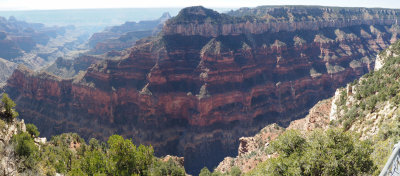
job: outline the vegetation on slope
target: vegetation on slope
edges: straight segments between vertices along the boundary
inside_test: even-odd
[[[250,20],[251,21],[256,19],[254,18],[249,16],[243,17],[235,17],[225,14],[221,14],[214,10],[205,8],[201,6],[193,6],[195,7],[190,7],[182,9],[177,16],[176,16],[168,21],[167,23],[172,24],[190,24],[194,22],[192,21],[196,21],[201,24],[207,22],[209,22],[213,24],[225,24],[242,22],[246,22],[246,20]]]
[[[345,129],[348,129],[356,119],[364,118],[366,114],[372,113],[379,109],[383,108],[386,102],[388,102],[393,106],[398,106],[400,103],[400,92],[399,94],[400,86],[400,71],[399,67],[400,63],[400,57],[393,57],[397,55],[391,55],[384,59],[385,64],[382,68],[374,72],[368,73],[358,80],[356,80],[351,84],[354,95],[351,96],[352,100],[350,98],[347,94],[346,90],[342,89],[340,93],[340,99],[336,104],[338,108],[337,112],[339,117],[337,123],[342,124]],[[400,43],[398,42],[391,47],[396,53],[400,52]],[[386,50],[380,54],[387,52]]]
[[[384,62],[383,67],[376,71],[367,74],[347,86],[347,90],[344,88],[340,90],[340,96],[336,102],[337,107],[336,120],[332,121],[332,125],[341,126],[345,129],[359,132],[363,138],[372,140],[374,151],[372,154],[375,163],[379,168],[375,174],[383,167],[391,153],[393,145],[400,140],[400,108],[399,110],[400,100],[400,41],[380,53],[379,57]],[[350,88],[352,93],[347,93]]]
[[[17,124],[15,118],[17,114],[13,108],[15,104],[5,93],[2,99],[0,119],[0,131],[6,131],[15,124],[19,130],[12,138],[10,146],[3,146],[4,148],[11,147],[12,153],[10,158],[16,157],[15,164],[17,167],[17,173],[21,173],[27,175],[56,175],[57,173],[74,176],[78,176],[86,175],[90,176],[95,175],[117,175],[121,176],[130,175],[175,175],[173,176],[185,175],[185,171],[183,167],[171,160],[165,162],[158,158],[154,157],[153,147],[141,145],[137,146],[132,143],[132,140],[124,138],[118,135],[109,136],[107,143],[101,142],[92,138],[87,145],[79,135],[73,133],[69,133],[53,136],[49,142],[40,142],[39,133],[36,126],[32,124],[27,124],[25,128]],[[2,155],[4,150],[0,147]],[[4,136],[0,135],[0,138]]]
[[[346,132],[340,129],[330,129],[326,131],[316,130],[304,136],[299,131],[293,130],[288,130],[272,142],[268,152],[277,153],[278,157],[270,159],[260,165],[255,169],[246,174],[249,175],[371,175],[376,168],[371,157],[372,150],[372,144],[368,141],[360,141],[356,135],[348,131]]]
[[[212,172],[206,167],[204,167],[200,172],[199,176],[238,176],[242,175],[242,174],[241,170],[237,167],[233,167],[229,172],[223,173],[216,171]]]

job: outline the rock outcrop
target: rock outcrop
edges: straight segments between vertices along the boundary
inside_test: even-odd
[[[18,170],[18,162],[19,164],[18,158],[15,153],[15,150],[12,144],[12,137],[17,134],[21,132],[25,132],[26,131],[26,127],[24,121],[16,121],[11,123],[7,123],[1,119],[0,120],[0,175],[18,175],[19,171]]]
[[[204,165],[212,168],[226,156],[237,155],[239,143],[237,139],[242,136],[252,136],[268,124],[277,123],[284,125],[308,113],[308,109],[320,100],[331,97],[336,89],[374,69],[374,60],[377,53],[398,38],[399,29],[393,16],[399,13],[398,10],[318,7],[312,7],[306,12],[303,7],[284,8],[275,7],[295,16],[293,22],[284,18],[275,22],[267,23],[264,18],[256,16],[237,16],[222,14],[200,7],[186,8],[176,17],[166,22],[161,36],[139,40],[135,46],[103,61],[92,65],[82,74],[74,78],[65,79],[43,72],[35,73],[24,68],[17,69],[8,81],[6,91],[16,100],[20,114],[25,120],[37,124],[43,135],[48,136],[65,132],[77,132],[86,138],[92,137],[105,138],[115,133],[132,138],[136,143],[151,144],[155,149],[157,155],[171,154],[185,157],[185,167],[189,173],[197,173]],[[329,16],[342,14],[357,21],[346,20],[337,22],[336,17],[320,19],[320,12]],[[239,26],[249,24],[250,28],[231,27],[225,31],[226,25]],[[304,15],[316,18],[309,25]],[[260,16],[274,16],[274,10],[266,12]],[[203,23],[210,23],[211,27],[196,27]],[[371,19],[364,19],[367,13],[372,15]],[[293,13],[297,8],[301,13]]]
[[[265,127],[261,130],[254,136],[250,137],[243,137],[239,138],[239,142],[238,155],[235,157],[227,157],[221,162],[219,164],[214,171],[218,172],[225,173],[229,172],[232,168],[236,166],[244,173],[248,172],[255,168],[261,163],[272,157],[276,157],[278,154],[269,154],[266,151],[271,141],[272,141],[280,135],[286,130],[295,129],[293,130],[298,130],[304,134],[310,131],[312,131],[318,128],[327,129],[329,126],[330,119],[329,121],[330,108],[332,103],[332,98],[324,100],[317,103],[314,107],[310,109],[309,114],[305,117],[291,122],[289,126],[285,129],[276,124],[272,124]]]

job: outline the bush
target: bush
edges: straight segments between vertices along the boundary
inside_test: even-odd
[[[38,137],[40,134],[40,132],[39,132],[37,127],[33,124],[26,124],[26,131],[33,137]]]
[[[30,135],[28,133],[24,132],[25,133],[21,133],[14,136],[13,139],[14,145],[15,143],[16,152],[19,156],[23,156],[28,157],[32,155],[34,153],[38,151],[38,149]]]
[[[24,168],[25,167],[31,169],[36,169],[36,166],[40,158],[39,157],[39,152],[38,148],[31,137],[28,133],[24,132],[13,136],[13,141],[16,153],[22,160]]]
[[[370,156],[372,152],[372,145],[367,141],[361,141],[353,134],[349,132],[344,132],[339,129],[329,129],[328,131],[316,130],[306,137],[302,137],[299,132],[293,131],[291,130],[286,132],[271,143],[272,149],[280,155],[276,158],[269,159],[265,162],[260,164],[254,171],[249,173],[251,175],[371,175],[376,169],[376,168]]]
[[[278,139],[272,142],[271,145],[273,150],[277,152],[278,152],[278,154],[285,157],[290,155],[296,152],[303,151],[304,149],[306,140],[302,137],[299,131],[295,130],[289,130],[287,131],[278,137]]]
[[[86,176],[87,174],[82,171],[82,170],[78,168],[76,168],[72,169],[70,172],[69,171],[67,175],[70,176]]]
[[[151,169],[151,174],[149,175],[153,175],[157,176],[159,175],[178,176],[185,176],[185,172],[184,168],[178,165],[174,162],[171,159],[166,162],[160,161],[159,159],[155,159],[154,164]]]
[[[199,176],[211,176],[211,173],[207,167],[203,167],[205,168],[201,169]]]
[[[113,168],[115,169],[111,172],[120,175],[133,175],[131,174],[147,175],[149,166],[152,164],[153,158],[153,151],[152,147],[146,147],[141,144],[138,148],[131,142],[133,141],[126,139],[125,141],[122,136],[116,135],[112,135],[107,142],[110,146],[109,153],[111,161],[115,164]]]
[[[241,174],[241,169],[240,171],[239,167],[235,166],[233,167],[232,167],[229,173],[230,176],[240,176]]]
[[[85,152],[84,157],[82,157],[81,162],[81,170],[87,174],[89,175],[93,175],[97,173],[106,173],[106,167],[107,169],[106,162],[107,160],[105,154],[98,150],[89,151],[91,150]]]
[[[344,132],[339,129],[329,129],[328,131],[324,132],[318,130],[312,133],[308,140],[308,146],[303,157],[305,164],[305,175],[354,175],[371,174],[375,169],[373,162],[370,156],[373,150],[371,144],[367,141],[361,141],[353,134],[349,132]]]
[[[6,123],[2,120],[0,118],[0,131],[4,129],[6,127]]]

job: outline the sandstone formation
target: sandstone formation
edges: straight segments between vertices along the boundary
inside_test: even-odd
[[[237,139],[242,136],[252,136],[268,124],[277,123],[284,125],[308,113],[308,109],[320,100],[331,97],[336,89],[357,78],[373,69],[376,54],[398,38],[400,30],[397,24],[398,10],[318,7],[307,8],[301,7],[273,7],[261,14],[251,16],[229,15],[234,13],[222,14],[200,7],[182,9],[178,16],[166,22],[162,34],[156,37],[139,40],[134,47],[120,53],[115,52],[103,61],[92,65],[78,76],[66,79],[44,72],[37,73],[21,67],[15,71],[9,80],[6,90],[17,102],[20,114],[26,121],[36,123],[42,133],[47,136],[64,132],[77,132],[86,138],[95,137],[104,139],[115,133],[132,138],[136,143],[151,144],[155,149],[156,154],[161,156],[169,154],[185,157],[185,167],[189,173],[196,173],[205,166],[212,168],[225,157],[237,155],[239,143]],[[275,12],[277,9],[284,12],[280,19]],[[307,21],[309,15],[312,22]]]

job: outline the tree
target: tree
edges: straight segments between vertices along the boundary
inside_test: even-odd
[[[138,146],[135,153],[136,163],[136,171],[139,173],[148,175],[147,174],[147,172],[149,167],[152,163],[153,159],[153,155],[154,151],[152,147],[151,146],[147,147],[141,144],[139,147]]]
[[[136,164],[136,159],[134,154],[136,149],[136,146],[129,140],[124,140],[122,136],[116,135],[112,135],[107,142],[111,148],[109,149],[110,159],[115,163],[115,167],[113,167],[113,173],[116,173],[116,175],[130,175],[134,173],[134,169]]]
[[[18,134],[13,137],[13,141],[16,147],[16,151],[18,155],[28,157],[36,151],[38,150],[33,140],[29,134],[25,132]]]
[[[370,156],[373,150],[371,144],[367,141],[360,141],[355,135],[350,132],[345,132],[339,129],[330,129],[325,132],[318,130],[312,133],[308,140],[308,146],[304,154],[303,159],[305,163],[305,175],[351,175],[370,174],[375,168],[372,160]]]
[[[306,139],[302,136],[300,132],[296,130],[289,130],[284,133],[278,137],[278,139],[272,142],[271,145],[273,149],[279,153],[279,155],[286,157],[289,156],[294,153],[301,152],[303,151],[306,143]]]
[[[184,168],[176,163],[171,159],[170,159],[166,162],[163,161],[157,158],[154,158],[154,161],[151,169],[150,170],[150,175],[154,175],[156,176],[160,175],[177,176],[185,176],[185,172]]]
[[[153,151],[152,147],[146,147],[141,145],[137,148],[132,142],[132,141],[128,139],[124,140],[123,136],[116,135],[112,135],[107,142],[109,146],[109,156],[114,164],[112,168],[114,170],[111,172],[117,175],[130,175],[135,174],[144,175],[148,175],[148,169],[151,164],[153,160]]]
[[[13,99],[9,98],[8,94],[4,93],[1,101],[4,108],[4,112],[3,113],[6,120],[10,122],[11,121],[19,115],[17,111],[13,108],[17,105],[11,100]]]
[[[81,162],[81,169],[87,174],[91,176],[96,175],[94,174],[106,173],[106,165],[107,159],[105,155],[101,151],[97,150],[92,150],[94,151],[89,150],[85,152],[84,157],[82,157]]]
[[[13,141],[17,155],[22,158],[24,165],[28,168],[35,168],[36,165],[39,159],[38,154],[39,150],[38,148],[29,134],[25,132],[19,134],[17,134],[13,136]]]
[[[366,141],[360,141],[355,134],[349,132],[345,132],[341,129],[330,129],[326,131],[317,130],[306,136],[301,135],[298,131],[288,130],[271,143],[272,151],[274,153],[279,153],[278,157],[267,160],[265,164],[260,164],[261,169],[258,167],[253,175],[371,175],[376,168],[370,156],[373,150],[370,142]]]
[[[207,167],[203,167],[205,168],[201,169],[199,176],[211,176],[211,173]]]
[[[33,124],[26,124],[26,131],[33,137],[38,137],[40,134],[40,132],[39,132],[37,127]]]

